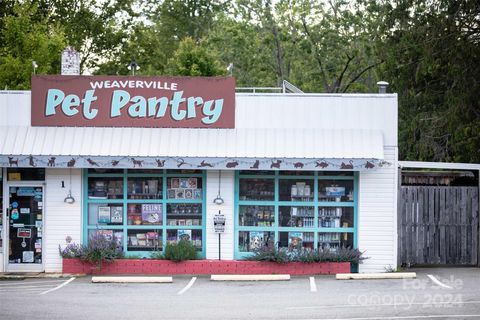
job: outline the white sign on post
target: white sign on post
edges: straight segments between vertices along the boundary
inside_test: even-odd
[[[215,233],[221,233],[225,232],[225,223],[226,219],[224,214],[219,213],[214,215],[214,227]]]
[[[74,49],[72,47],[68,47],[62,52],[61,59],[61,74],[64,75],[80,75],[80,56],[78,52]]]

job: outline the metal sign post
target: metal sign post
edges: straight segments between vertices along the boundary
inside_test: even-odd
[[[215,214],[214,217],[214,229],[215,233],[218,233],[218,246],[219,254],[218,259],[221,260],[221,232],[222,234],[225,230],[225,224],[226,218],[225,220],[225,215],[221,214],[221,210],[219,210],[218,214]]]

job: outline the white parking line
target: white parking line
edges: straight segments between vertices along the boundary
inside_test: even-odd
[[[51,288],[52,286],[52,284],[44,284],[46,285],[41,285],[23,286],[18,286],[2,287],[0,288],[0,292],[4,290],[9,290],[16,289],[21,290],[31,288],[46,288],[44,287]]]
[[[54,280],[36,281],[9,281],[6,283],[0,283],[0,288],[3,286],[22,285],[26,285],[42,283],[48,283],[55,282],[57,283],[65,281],[62,279],[58,279],[60,280]]]
[[[364,318],[366,317],[356,318],[321,318],[299,319],[302,320],[377,320],[392,319],[390,320],[399,319],[426,319],[424,318],[433,319],[442,319],[447,318],[445,319],[458,318],[465,318],[480,317],[480,313],[475,315],[424,315],[406,316],[402,316],[380,317],[372,317]]]
[[[177,293],[178,295],[182,295],[184,293],[189,289],[191,288],[195,281],[196,281],[197,277],[192,277],[192,278],[189,282],[182,290]]]
[[[351,308],[355,307],[366,308],[378,307],[391,306],[396,307],[401,306],[422,305],[426,306],[437,307],[441,305],[451,305],[474,304],[480,304],[480,301],[452,301],[450,302],[434,302],[436,303],[428,302],[424,302],[392,303],[388,303],[372,304],[368,303],[362,304],[354,304],[332,305],[311,306],[297,307],[285,307],[286,310],[318,309],[333,308]]]
[[[315,282],[315,278],[313,277],[308,278],[310,279],[310,291],[313,292],[317,292],[317,287]]]
[[[449,289],[453,289],[452,287],[445,284],[441,282],[436,278],[432,275],[427,275],[428,277],[429,278],[436,284],[442,287]]]
[[[54,291],[59,289],[65,286],[69,283],[73,281],[74,279],[75,281],[75,277],[73,277],[69,279],[58,286],[49,290],[43,292],[39,294],[43,295],[46,294],[47,294]]]

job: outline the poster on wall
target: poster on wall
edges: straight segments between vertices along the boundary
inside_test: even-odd
[[[142,222],[144,223],[155,224],[159,224],[162,220],[163,212],[162,208],[162,204],[142,204],[141,206]]]
[[[111,207],[111,211],[110,220],[111,223],[119,223],[119,224],[123,223],[123,207],[121,206],[114,206],[116,207]]]
[[[22,262],[27,263],[33,263],[34,261],[34,252],[32,251],[23,251],[22,258]]]
[[[178,230],[177,237],[178,241],[183,240],[185,240],[190,241],[192,238],[192,230]]]
[[[253,251],[262,248],[265,242],[264,236],[264,232],[250,232],[249,237],[250,235],[249,243],[250,251]]]
[[[31,232],[32,230],[28,228],[18,228],[17,231],[17,237],[20,238],[31,238]]]
[[[235,128],[235,79],[231,77],[155,77],[133,76],[82,76],[36,75],[32,77],[31,112],[31,126],[117,127],[197,128]]]
[[[98,209],[98,223],[110,223],[111,221],[111,214],[110,207],[108,206],[99,206]]]

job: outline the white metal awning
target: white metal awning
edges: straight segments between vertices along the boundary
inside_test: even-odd
[[[367,160],[371,163],[384,159],[382,133],[378,130],[332,130],[310,129],[191,129],[147,128],[106,128],[60,127],[2,126],[0,130],[0,166],[32,166],[32,161],[37,161],[39,166],[68,166],[68,161],[75,163],[69,167],[90,167],[94,162],[98,166],[111,167],[112,160],[119,167],[185,167],[237,169],[241,168],[264,169],[276,163],[271,169],[333,169],[337,166],[346,165],[340,169],[360,170],[363,165],[368,167]],[[54,162],[48,162],[52,157]],[[256,161],[260,162],[255,166]]]

